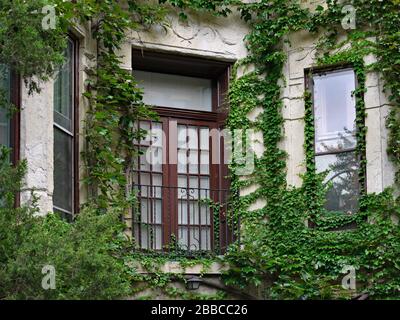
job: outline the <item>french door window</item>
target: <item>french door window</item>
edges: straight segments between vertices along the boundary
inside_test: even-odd
[[[144,102],[153,106],[161,118],[157,121],[140,121],[136,126],[148,133],[142,141],[134,141],[137,148],[141,150],[141,154],[135,161],[134,187],[138,197],[138,204],[133,216],[133,235],[139,249],[166,251],[173,246],[186,252],[212,251],[221,252],[229,242],[233,234],[226,217],[228,198],[228,183],[225,165],[220,159],[221,145],[219,140],[218,131],[222,126],[225,114],[220,109],[225,100],[223,96],[226,92],[229,65],[216,63],[219,69],[217,74],[203,73],[207,70],[200,63],[214,63],[187,61],[178,57],[172,58],[146,52],[144,57],[138,55],[133,62],[135,79],[144,90]],[[183,69],[182,64],[191,63],[191,69]]]

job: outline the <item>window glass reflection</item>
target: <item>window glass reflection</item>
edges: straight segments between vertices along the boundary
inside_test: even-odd
[[[72,170],[72,139],[59,129],[54,129],[54,165],[56,169],[54,172],[54,191],[53,198],[54,206],[69,212],[72,212],[72,179],[73,175]]]
[[[356,147],[355,128],[355,120],[356,116],[355,99],[353,92],[355,89],[355,75],[352,69],[324,74],[314,75],[313,79],[314,83],[314,106],[315,128],[316,152],[321,153],[333,151],[340,151],[352,149]]]
[[[358,209],[359,187],[359,177],[358,173],[359,169],[359,161],[354,152],[342,152],[342,153],[326,155],[316,156],[316,167],[318,173],[327,172],[327,175],[324,182],[325,184],[329,184],[329,189],[326,198],[325,208],[329,211],[340,211],[350,214],[356,212]]]

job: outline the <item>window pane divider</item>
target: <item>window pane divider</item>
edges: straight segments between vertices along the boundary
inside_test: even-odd
[[[73,214],[73,212],[71,211],[66,210],[61,208],[54,205],[53,204],[53,208],[56,210],[72,216]]]
[[[56,123],[53,123],[54,127],[55,127],[60,130],[72,137],[73,139],[74,135],[71,131],[68,130]]]
[[[352,148],[350,149],[346,149],[335,151],[319,152],[315,152],[315,156],[317,156],[332,155],[344,153],[348,153],[357,151],[357,149],[356,148]]]

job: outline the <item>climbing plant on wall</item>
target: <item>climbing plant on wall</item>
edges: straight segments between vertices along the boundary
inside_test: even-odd
[[[100,212],[106,212],[111,207],[122,214],[134,204],[136,198],[130,192],[130,178],[133,158],[137,153],[131,142],[146,133],[135,129],[133,124],[139,119],[157,117],[142,101],[142,92],[137,88],[134,78],[122,68],[118,52],[128,29],[137,30],[155,23],[161,23],[172,6],[181,11],[180,18],[184,20],[192,9],[224,16],[238,9],[243,19],[250,24],[251,30],[245,40],[249,53],[248,57],[235,66],[229,94],[230,110],[227,126],[231,129],[253,128],[262,132],[265,148],[264,154],[256,160],[255,174],[245,181],[232,174],[231,192],[238,194],[240,189],[251,184],[259,185],[258,189],[249,195],[233,199],[234,214],[242,221],[241,242],[231,246],[223,260],[231,265],[224,277],[227,284],[242,287],[250,285],[264,285],[264,298],[320,298],[340,295],[340,278],[343,267],[352,266],[356,269],[359,291],[367,291],[372,297],[383,298],[398,297],[400,288],[400,240],[399,227],[390,220],[400,214],[399,203],[390,188],[378,195],[362,193],[359,213],[352,216],[328,215],[323,207],[326,188],[323,184],[324,175],[315,173],[313,146],[314,132],[310,93],[305,91],[305,140],[306,168],[301,189],[289,187],[286,180],[286,155],[280,146],[284,133],[282,90],[284,83],[283,68],[287,59],[285,49],[290,43],[290,34],[305,30],[317,39],[317,65],[352,63],[358,78],[359,86],[354,94],[357,99],[357,125],[358,153],[361,158],[360,183],[365,186],[365,109],[363,96],[366,92],[365,79],[368,72],[379,71],[385,81],[385,89],[392,105],[387,124],[389,131],[389,153],[400,170],[400,118],[398,110],[400,103],[400,31],[399,1],[353,0],[351,4],[356,10],[357,30],[343,30],[341,23],[346,14],[338,1],[327,0],[325,4],[310,8],[308,1],[282,0],[239,1],[235,0],[161,0],[157,3],[128,0],[123,7],[118,1],[104,0],[83,0],[74,2],[42,1],[37,7],[22,1],[17,2],[24,11],[39,10],[41,5],[55,4],[60,18],[56,31],[44,33],[40,28],[38,19],[34,25],[15,26],[9,17],[14,11],[5,0],[2,5],[10,14],[0,16],[8,28],[0,29],[5,34],[16,28],[37,39],[38,47],[30,61],[21,56],[18,62],[13,61],[10,54],[21,42],[3,41],[0,56],[1,62],[13,65],[29,82],[34,74],[45,80],[61,60],[64,43],[63,37],[68,27],[76,23],[90,23],[93,37],[97,43],[97,54],[92,58],[94,67],[85,70],[89,77],[85,94],[88,105],[85,136],[87,147],[85,155],[87,173],[85,181],[91,190],[89,199]],[[163,289],[173,297],[184,293],[167,285],[175,276],[161,273],[159,266],[169,258],[135,256],[128,260],[139,260],[154,273],[144,276],[132,271],[131,280],[139,283],[146,282],[151,286]],[[261,209],[249,212],[249,206],[258,199],[264,199],[267,204]],[[255,121],[250,121],[246,115],[256,107],[262,107],[262,112]],[[367,66],[361,58],[371,54],[377,58],[377,62]],[[210,259],[189,261],[181,258],[183,265],[200,262],[209,265]],[[345,227],[354,222],[358,226],[349,230],[333,231]],[[240,77],[239,68],[253,70]],[[396,178],[398,185],[400,178],[399,169]],[[232,163],[232,173],[238,164]],[[307,221],[313,221],[313,227],[308,226]],[[39,64],[46,60],[51,63]]]
[[[357,30],[344,31],[341,25],[346,13],[342,11],[343,5],[335,1],[327,1],[325,6],[316,6],[313,10],[298,1],[259,1],[239,7],[243,18],[251,24],[252,30],[247,39],[249,55],[242,63],[255,65],[255,71],[233,81],[230,93],[231,114],[228,124],[233,128],[250,125],[242,120],[250,110],[261,105],[263,112],[252,126],[261,130],[264,136],[265,153],[257,162],[256,175],[244,183],[234,176],[233,188],[240,188],[252,182],[260,186],[258,190],[238,201],[236,209],[242,218],[244,232],[241,245],[233,246],[227,257],[233,265],[226,278],[228,283],[239,285],[266,283],[265,298],[317,298],[337,296],[340,292],[341,271],[344,266],[352,266],[356,269],[359,291],[365,291],[376,297],[397,297],[400,289],[398,280],[399,268],[399,227],[391,221],[390,217],[399,216],[399,206],[390,189],[379,195],[366,195],[363,191],[360,212],[352,216],[327,214],[323,207],[326,188],[323,184],[323,175],[315,173],[314,154],[314,126],[310,93],[305,92],[305,147],[307,172],[303,177],[303,187],[296,189],[288,188],[285,178],[285,154],[278,148],[283,136],[282,100],[281,96],[283,76],[282,71],[286,58],[284,45],[288,43],[291,33],[302,30],[313,34],[318,44],[317,60],[315,66],[342,63],[352,63],[358,78],[358,87],[354,94],[357,100],[357,114],[356,118],[358,146],[357,154],[361,157],[360,183],[365,185],[365,138],[364,111],[365,74],[374,70],[381,71],[393,106],[388,122],[390,137],[389,153],[393,156],[394,162],[398,162],[397,152],[399,85],[398,69],[399,49],[399,2],[352,1],[357,13]],[[267,204],[264,208],[255,212],[248,212],[248,206],[258,198],[264,198]],[[377,63],[365,67],[362,59],[369,54],[377,56]],[[355,222],[357,227],[349,230],[333,231],[347,226],[351,222]],[[307,221],[316,224],[312,228],[307,225]],[[341,35],[345,35],[345,40],[339,40]]]

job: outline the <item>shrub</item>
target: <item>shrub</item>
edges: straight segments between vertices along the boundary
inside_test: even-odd
[[[26,170],[26,162],[13,168],[8,162],[7,152],[2,151],[0,159],[0,196],[2,203],[0,210],[0,298],[5,299],[106,299],[121,298],[127,296],[130,288],[127,271],[123,261],[129,247],[123,235],[123,226],[118,213],[111,210],[106,214],[100,214],[94,209],[89,206],[85,207],[73,223],[64,222],[57,214],[52,214],[42,217],[38,215],[35,197],[31,204],[14,209],[14,195],[21,187],[21,181]],[[42,289],[42,280],[44,276],[41,269],[47,265],[54,266],[56,273],[56,288],[47,290]]]

